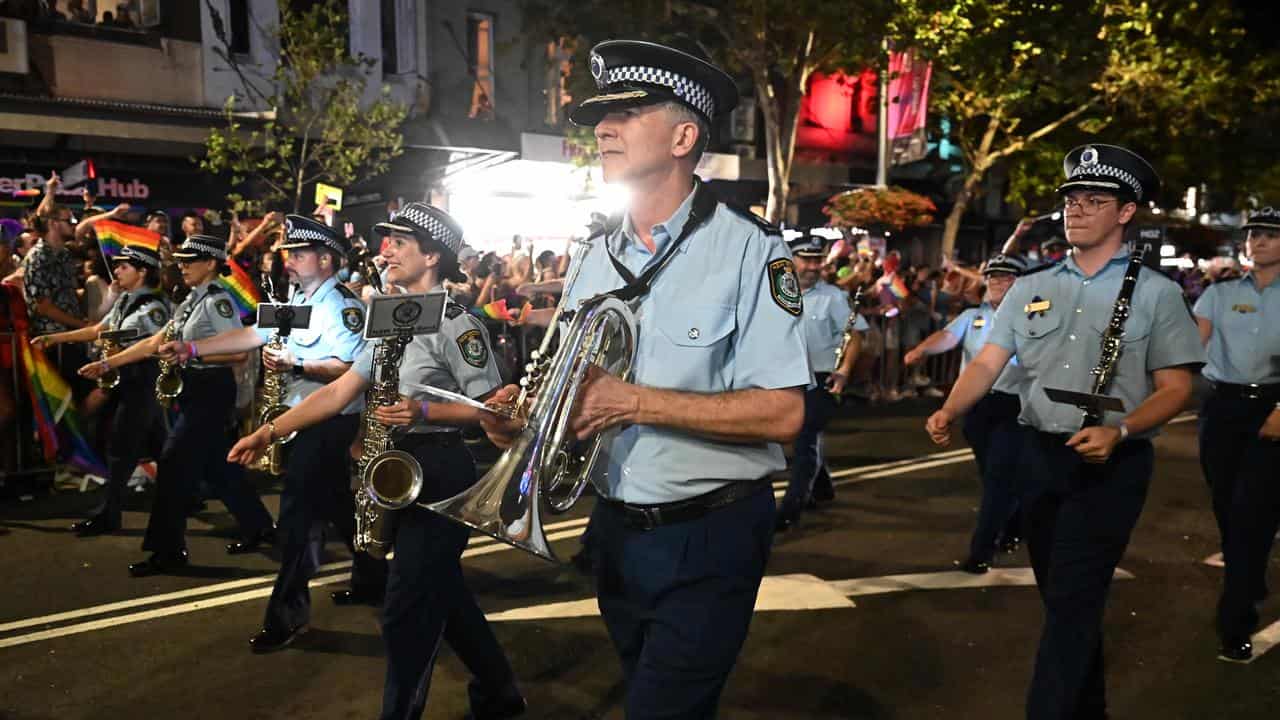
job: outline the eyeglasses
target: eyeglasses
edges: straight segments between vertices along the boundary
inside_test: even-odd
[[[1090,216],[1094,215],[1098,212],[1100,208],[1109,203],[1114,201],[1114,198],[1102,197],[1093,195],[1080,198],[1067,196],[1064,201],[1064,212],[1073,209],[1078,209],[1083,215]]]

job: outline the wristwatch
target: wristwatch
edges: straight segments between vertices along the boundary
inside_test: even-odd
[[[304,361],[299,360],[294,363],[292,370],[292,374],[295,376],[300,378],[305,376],[305,372]]]

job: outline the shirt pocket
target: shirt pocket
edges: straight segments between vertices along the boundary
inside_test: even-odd
[[[1062,344],[1062,334],[1061,327],[1063,319],[1059,311],[1045,314],[1033,313],[1029,318],[1027,313],[1021,313],[1014,318],[1012,325],[1016,346],[1015,352],[1023,365],[1029,368],[1047,367],[1053,360],[1054,355],[1058,353]]]
[[[1125,322],[1121,342],[1120,353],[1116,366],[1115,377],[1136,378],[1144,377],[1146,373],[1148,349],[1151,340],[1152,318],[1148,313],[1132,310]],[[1092,342],[1096,343],[1094,352],[1096,357],[1101,357],[1102,339],[1111,322],[1111,312],[1104,317],[1092,319],[1090,325],[1093,330]]]
[[[653,342],[648,344],[649,352],[638,359],[638,378],[643,384],[694,391],[720,391],[726,389],[733,370],[729,367],[730,337],[736,327],[736,309],[727,305],[694,303],[676,307],[656,318],[654,324],[659,329]]]
[[[289,337],[289,342],[298,358],[317,359],[316,351],[320,349],[319,341],[322,333],[317,329],[309,329],[305,330],[293,330]]]

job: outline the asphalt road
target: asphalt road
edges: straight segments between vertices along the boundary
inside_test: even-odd
[[[1028,563],[1024,552],[999,558],[1001,586],[955,587],[973,578],[951,571],[964,554],[979,495],[972,460],[963,452],[942,452],[928,444],[921,425],[931,405],[919,401],[875,410],[848,406],[827,437],[831,466],[841,476],[836,502],[807,516],[801,529],[777,537],[768,571],[768,606],[757,613],[745,648],[724,695],[721,717],[734,719],[867,718],[1020,719],[1040,626],[1041,609],[1034,587],[1016,585]],[[181,576],[131,579],[124,566],[137,559],[148,497],[135,496],[123,533],[81,541],[66,529],[92,502],[91,496],[67,492],[0,507],[0,569],[0,718],[370,718],[378,713],[384,664],[375,610],[333,607],[326,591],[344,586],[346,550],[332,543],[321,587],[313,588],[313,630],[290,649],[263,657],[248,653],[247,640],[259,627],[276,562],[269,554],[229,557],[221,551],[235,524],[216,501],[190,525],[191,570]],[[1171,425],[1157,442],[1156,477],[1122,568],[1134,576],[1114,583],[1106,636],[1110,704],[1113,718],[1271,718],[1280,706],[1280,650],[1267,652],[1247,666],[1217,662],[1212,618],[1222,571],[1200,562],[1216,550],[1216,532],[1197,462],[1194,421]],[[599,619],[590,613],[593,588],[577,573],[476,538],[463,563],[485,612],[505,618],[495,626],[530,702],[529,719],[621,718],[618,665]],[[465,711],[466,670],[445,650],[437,667],[426,717],[459,718]],[[570,556],[592,501],[588,497],[557,523],[556,551]],[[1263,605],[1264,624],[1280,621],[1280,600]],[[279,488],[263,486],[269,507],[277,509]]]

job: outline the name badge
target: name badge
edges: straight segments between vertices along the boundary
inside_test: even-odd
[[[1024,312],[1029,313],[1043,312],[1051,309],[1051,302],[1048,300],[1040,300],[1029,303],[1024,306]]]
[[[972,326],[974,328],[980,328],[984,327],[986,323],[985,318],[979,317],[974,319]]]
[[[1232,306],[1232,311],[1244,314],[1253,313],[1257,311],[1255,306],[1248,304],[1237,304]]]

